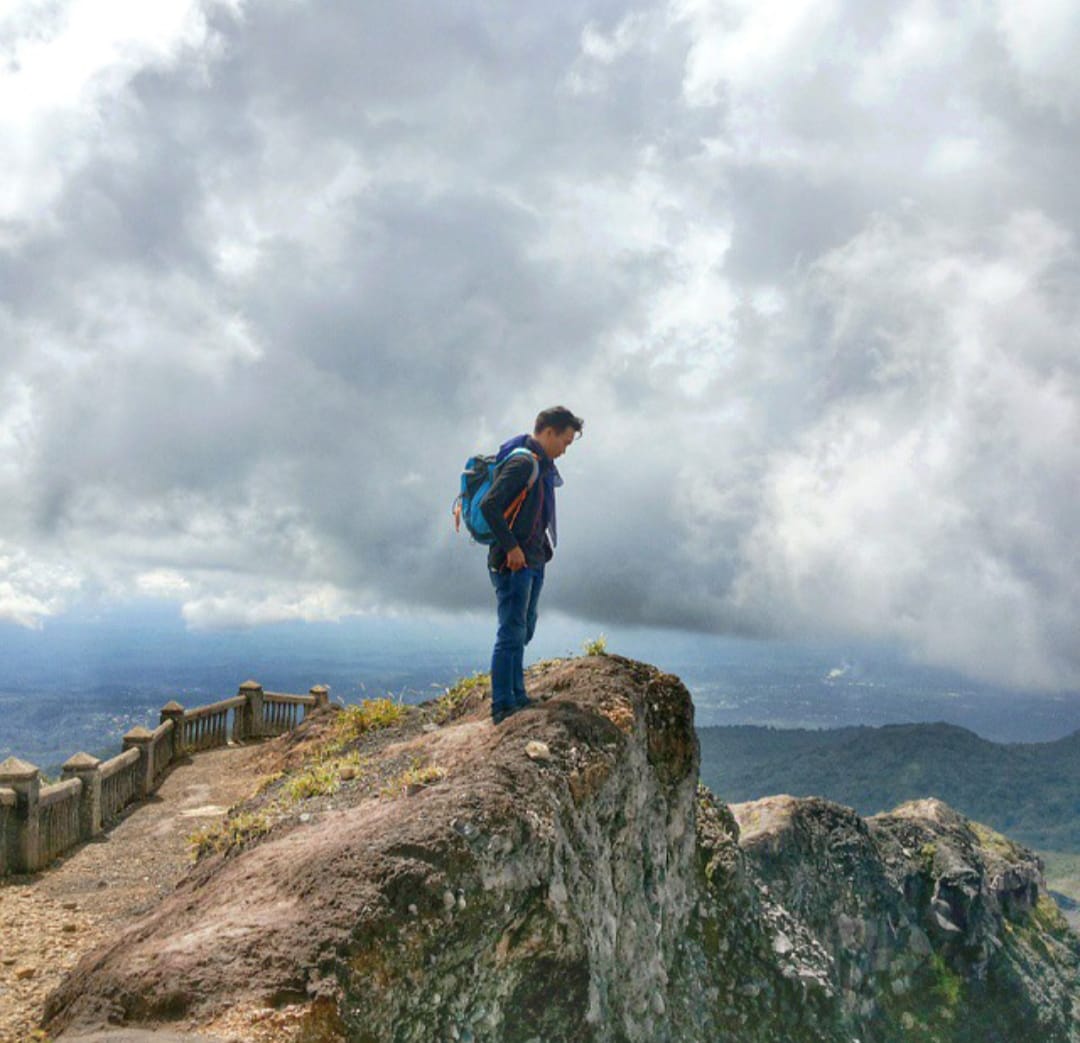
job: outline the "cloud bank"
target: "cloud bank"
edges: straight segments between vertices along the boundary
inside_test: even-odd
[[[1080,21],[1063,3],[891,4],[832,0],[676,0],[632,6],[595,0],[498,11],[486,5],[172,1],[99,6],[72,0],[18,4],[0,20],[0,351],[0,618],[31,626],[80,599],[155,596],[179,601],[190,626],[213,627],[393,610],[454,612],[489,606],[481,553],[450,533],[449,506],[464,457],[526,428],[539,408],[562,401],[586,418],[586,436],[565,457],[559,548],[547,604],[584,619],[767,636],[818,632],[899,641],[923,659],[1012,685],[1079,687],[1080,259],[1072,173],[1080,159]]]

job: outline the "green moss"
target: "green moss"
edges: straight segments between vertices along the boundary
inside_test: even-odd
[[[931,955],[931,968],[934,978],[934,983],[931,990],[934,997],[941,1005],[940,1015],[950,1021],[956,1009],[960,1005],[964,990],[964,983],[962,977],[950,968],[944,958],[938,952]]]
[[[702,944],[708,957],[714,960],[720,953],[721,932],[718,919],[702,918],[699,923]]]
[[[1016,857],[1019,852],[1018,846],[1001,834],[977,821],[970,821],[970,827],[982,847],[1000,856],[1007,857]]]
[[[1055,902],[1044,892],[1040,892],[1035,906],[1030,915],[1031,920],[1040,930],[1055,936],[1068,930],[1068,923]]]

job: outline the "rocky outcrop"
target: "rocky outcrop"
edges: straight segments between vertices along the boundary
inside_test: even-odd
[[[821,800],[779,796],[733,807],[743,871],[754,882],[778,965],[753,984],[766,997],[772,992],[791,1007],[789,984],[777,985],[776,970],[785,983],[801,982],[805,996],[792,1008],[801,1014],[801,1023],[788,1022],[795,1039],[898,1041],[916,1039],[962,1041],[1075,1040],[1080,1038],[1080,1009],[1075,1001],[1080,975],[1080,941],[1069,930],[1045,890],[1036,856],[993,832],[965,819],[937,800],[919,801],[865,820],[846,808]],[[771,998],[756,1014],[778,1009]]]
[[[414,711],[394,727],[366,734],[331,757],[324,749],[332,724],[316,721],[296,742],[343,780],[286,807],[269,791],[237,814],[237,823],[260,820],[261,829],[237,830],[231,847],[203,859],[171,897],[106,948],[86,958],[50,1002],[51,1026],[176,1022],[215,1029],[247,1016],[246,1041],[269,1010],[289,1009],[289,1027],[268,1038],[316,1041],[540,1041],[847,1040],[1080,1040],[1072,996],[1078,993],[1080,948],[1046,897],[1035,857],[931,801],[868,820],[829,802],[781,797],[729,809],[697,785],[698,755],[690,697],[678,679],[616,656],[546,663],[530,672],[530,691],[541,703],[496,727],[489,723],[484,685]]]

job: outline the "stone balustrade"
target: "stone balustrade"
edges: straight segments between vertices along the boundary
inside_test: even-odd
[[[14,818],[17,801],[17,795],[13,789],[0,787],[0,877],[8,873],[8,866],[14,862],[9,856],[9,838],[14,836]]]
[[[101,765],[100,774],[102,791],[101,812],[101,826],[108,826],[117,820],[125,807],[139,798],[139,770],[141,755],[138,747],[131,747]]]
[[[37,872],[66,851],[115,824],[127,807],[152,795],[172,765],[191,754],[241,742],[280,735],[298,726],[310,713],[329,706],[329,689],[323,685],[312,687],[307,695],[265,692],[256,681],[242,683],[237,696],[205,706],[187,709],[173,700],[161,709],[159,725],[153,730],[137,726],[123,737],[123,752],[105,761],[80,752],[63,764],[63,781],[44,786],[39,768],[13,757],[0,763],[0,874]]]
[[[83,782],[76,777],[56,784],[41,788],[39,798],[39,857],[42,864],[46,864],[81,840],[79,808]]]
[[[248,703],[246,696],[242,694],[235,697],[192,710],[185,710],[180,721],[181,734],[180,748],[188,753],[225,746],[231,737],[235,740],[248,736],[256,737],[256,733],[243,728],[244,715],[241,711]],[[230,713],[233,720],[230,726]]]
[[[264,714],[261,734],[270,736],[282,734],[295,728],[302,718],[302,711],[316,706],[316,698],[312,696],[296,696],[280,693],[264,692]]]

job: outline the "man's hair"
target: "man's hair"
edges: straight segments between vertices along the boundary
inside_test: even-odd
[[[556,432],[561,433],[568,428],[572,428],[579,434],[583,431],[584,420],[573,414],[570,410],[563,406],[555,406],[542,411],[537,415],[534,427],[534,434],[538,434],[547,427],[553,428]]]

